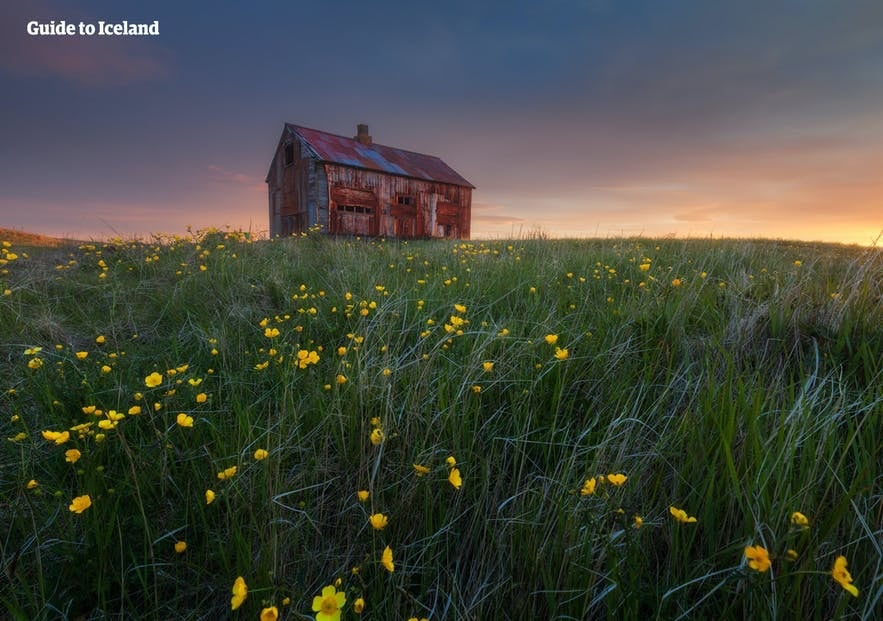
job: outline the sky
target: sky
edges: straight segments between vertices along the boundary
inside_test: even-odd
[[[883,2],[844,0],[627,0],[467,1],[205,2],[101,0],[5,0],[0,22],[0,227],[81,239],[140,236],[211,227],[268,231],[266,174],[285,121],[341,135],[355,135],[357,122],[368,124],[375,142],[440,157],[473,184],[472,237],[496,239],[541,234],[551,237],[761,237],[871,244],[883,233]],[[29,36],[28,22],[75,24],[159,22],[159,36]]]

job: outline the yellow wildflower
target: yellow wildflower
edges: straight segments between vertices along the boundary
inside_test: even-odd
[[[329,585],[323,588],[320,596],[315,596],[312,603],[312,610],[317,613],[316,617],[316,621],[339,621],[341,616],[341,608],[346,604],[346,597],[343,591],[338,592],[334,585]]]
[[[239,608],[247,597],[248,588],[243,577],[239,575],[236,579],[232,588],[231,609],[235,610]]]
[[[370,494],[368,490],[358,490],[357,493],[357,497],[360,502],[366,502],[368,499]]]
[[[558,335],[554,334],[547,334],[544,338],[545,342],[550,345],[554,345],[557,343],[558,339]]]
[[[808,528],[809,526],[809,520],[805,515],[800,512],[793,512],[790,517],[791,524],[799,527]]]
[[[365,605],[365,601],[361,596],[354,601],[353,606],[353,610],[356,614],[360,614],[364,611]]]
[[[697,522],[697,518],[688,515],[683,509],[679,509],[671,505],[669,509],[671,515],[677,520],[682,523],[693,523]]]
[[[391,573],[394,572],[395,566],[393,560],[393,554],[391,548],[387,545],[382,553],[381,559],[381,563],[385,569]]]
[[[278,610],[276,606],[272,606],[263,608],[260,614],[260,621],[277,621],[278,617]]]
[[[643,524],[643,520],[641,516],[639,515],[635,515],[634,518],[634,525],[636,529],[637,529],[641,528]]]
[[[186,541],[179,541],[174,544],[174,548],[176,553],[180,554],[184,553],[187,549],[187,545]]]
[[[582,488],[580,492],[582,496],[592,495],[596,492],[597,481],[595,477],[589,478],[591,479],[586,479]]]
[[[566,360],[569,356],[569,349],[556,347],[554,357],[559,360]]]
[[[159,372],[154,372],[146,376],[144,381],[146,386],[149,388],[153,388],[159,386],[163,381],[163,377]]]
[[[79,351],[75,353],[76,358],[80,360],[82,360],[88,357],[89,353],[88,351]]]
[[[451,485],[457,489],[460,489],[462,485],[462,480],[459,468],[453,468],[450,473],[448,479]]]
[[[206,505],[210,505],[215,499],[216,495],[214,491],[208,488],[205,492],[205,499]]]
[[[494,366],[494,362],[492,361],[486,361],[482,363],[483,372],[484,371],[485,373],[489,373],[493,371]]]
[[[852,577],[850,573],[847,569],[847,561],[845,556],[837,556],[831,571],[832,578],[854,597],[858,597],[859,591],[852,583]]]
[[[375,530],[383,530],[388,524],[388,517],[381,513],[376,513],[369,516],[369,522]]]
[[[771,563],[768,552],[766,549],[759,545],[755,546],[749,546],[745,547],[744,552],[745,557],[749,560],[748,564],[750,568],[762,573],[767,571],[770,567]]]
[[[81,456],[81,452],[74,448],[75,449],[70,449],[65,452],[65,461],[71,463],[75,463],[79,460]]]
[[[628,477],[623,474],[619,473],[617,474],[607,474],[606,480],[611,484],[615,486],[622,486],[626,481]]]
[[[198,403],[205,403],[207,400],[207,394],[205,393],[200,393],[196,395],[195,400]]]
[[[92,502],[90,496],[87,494],[73,498],[71,503],[69,506],[69,510],[74,513],[80,514],[91,506]]]
[[[381,444],[385,438],[385,434],[380,428],[376,428],[371,431],[370,436],[370,440],[372,445],[376,446]]]
[[[415,463],[413,466],[415,473],[419,478],[430,472],[430,468],[420,464]]]
[[[456,460],[454,456],[450,456],[446,458],[446,463],[449,467],[453,467],[456,466]]]
[[[26,485],[26,489],[31,490],[37,488],[39,484],[35,479],[30,479]]]
[[[267,458],[269,453],[264,449],[260,448],[255,451],[253,456],[255,460],[259,461],[263,460]]]
[[[182,427],[188,428],[192,428],[194,424],[194,418],[184,413],[179,413],[176,420],[177,424]]]
[[[231,478],[237,473],[238,467],[234,465],[222,471],[217,473],[217,478],[220,480],[226,480]]]
[[[346,376],[342,374],[337,374],[335,379],[337,384],[341,385],[345,384],[348,380]]]
[[[269,329],[269,327],[264,330],[264,336],[267,338],[273,338],[278,337],[280,333],[279,329],[274,327]]]
[[[47,441],[51,441],[58,445],[63,444],[68,441],[70,437],[70,433],[67,431],[59,432],[48,430],[42,431],[42,435]]]

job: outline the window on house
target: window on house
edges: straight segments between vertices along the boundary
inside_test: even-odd
[[[406,205],[411,206],[415,204],[414,197],[411,195],[404,195],[400,194],[396,196],[396,201],[398,205]]]
[[[364,206],[342,205],[337,206],[338,211],[343,211],[352,213],[365,214],[373,214],[373,207]]]
[[[293,164],[294,158],[294,148],[293,143],[287,143],[284,147],[284,162],[286,166]]]

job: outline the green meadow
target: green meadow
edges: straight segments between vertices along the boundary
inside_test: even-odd
[[[883,256],[880,249],[780,241],[655,239],[442,241],[331,239],[315,234],[270,242],[232,231],[203,231],[187,236],[39,247],[7,239],[0,250],[0,616],[10,619],[482,620],[487,619],[874,619],[883,609]]]

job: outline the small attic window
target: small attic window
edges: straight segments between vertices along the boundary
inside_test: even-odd
[[[285,166],[292,165],[294,161],[294,148],[293,143],[288,143],[284,145],[284,162]]]

